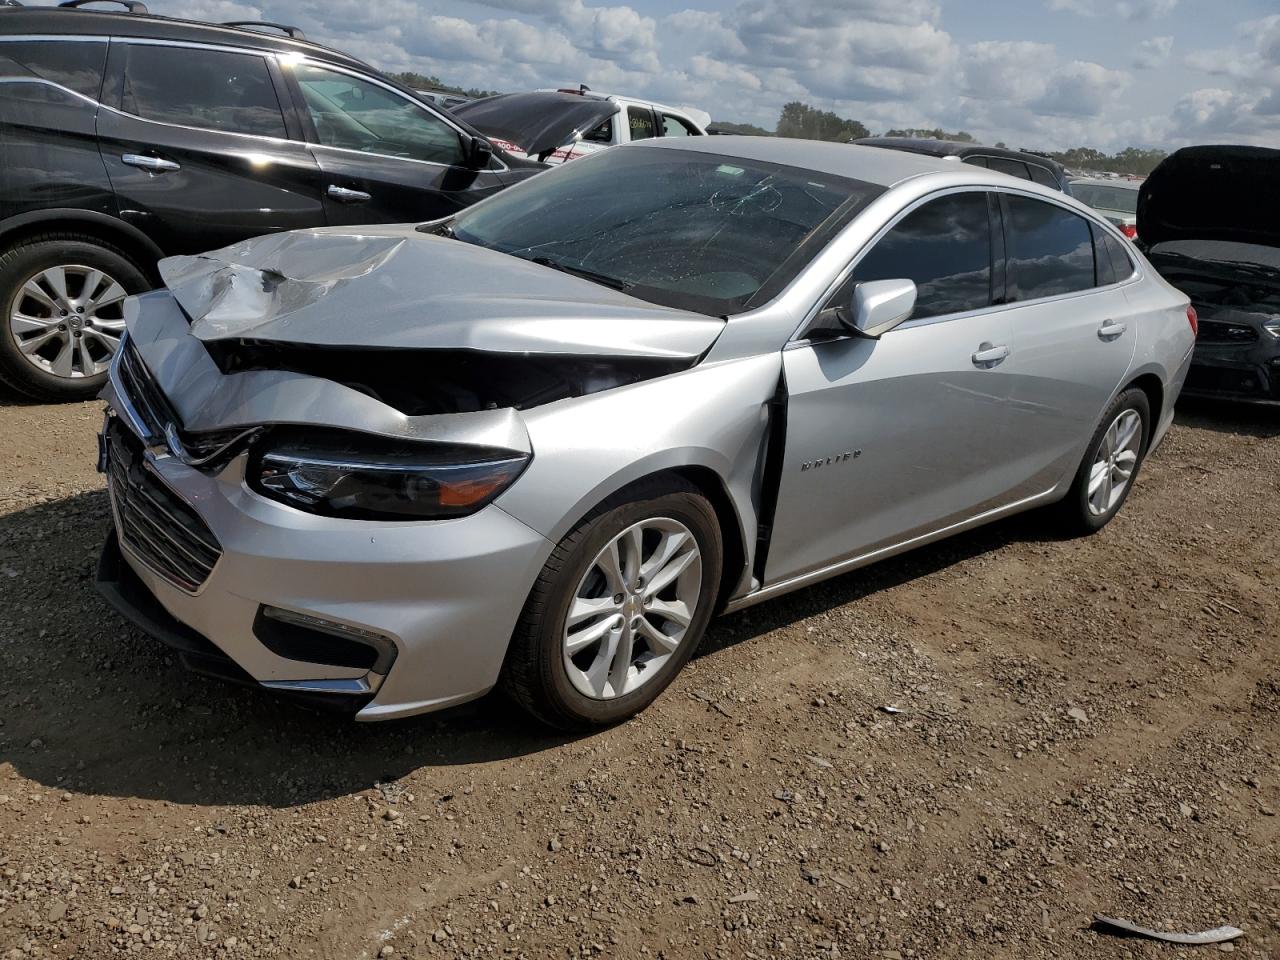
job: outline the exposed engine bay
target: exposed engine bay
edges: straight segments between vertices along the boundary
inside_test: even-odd
[[[697,359],[667,359],[628,357],[584,357],[490,352],[474,350],[426,349],[412,350],[322,346],[249,340],[218,340],[203,344],[224,375],[252,370],[287,371],[334,381],[387,404],[407,416],[471,412],[504,408],[525,409],[564,399],[582,396],[688,369]]]

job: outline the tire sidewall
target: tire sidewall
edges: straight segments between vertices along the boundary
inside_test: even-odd
[[[619,505],[597,517],[572,553],[570,562],[563,567],[548,598],[547,613],[539,627],[538,644],[541,671],[550,696],[557,710],[596,726],[623,721],[646,707],[661,694],[696,651],[712,615],[719,586],[723,554],[721,536],[714,510],[702,497],[687,493],[673,493]],[[701,555],[701,585],[697,610],[682,644],[653,677],[628,695],[601,701],[585,696],[574,687],[566,669],[563,656],[563,636],[568,610],[581,580],[605,544],[636,522],[667,517],[685,525],[696,539]]]
[[[0,364],[4,377],[20,390],[29,391],[42,398],[63,399],[87,399],[96,394],[106,380],[107,374],[71,379],[59,377],[36,368],[22,353],[10,324],[10,308],[19,286],[33,275],[52,266],[77,264],[101,269],[119,282],[130,295],[145,291],[150,285],[142,271],[126,257],[112,249],[84,240],[46,240],[20,246],[0,260]]]
[[[1072,500],[1080,521],[1089,531],[1099,530],[1112,520],[1124,505],[1133,490],[1148,450],[1152,433],[1150,403],[1144,391],[1132,387],[1117,396],[1101,419],[1080,466],[1072,493]],[[1139,414],[1142,422],[1142,438],[1136,462],[1128,483],[1119,501],[1107,513],[1096,515],[1090,510],[1088,488],[1091,470],[1107,431],[1118,416],[1127,409],[1132,409]]]

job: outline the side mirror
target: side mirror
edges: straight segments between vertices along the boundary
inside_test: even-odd
[[[913,280],[906,279],[889,279],[855,284],[851,306],[848,311],[843,309],[839,311],[841,324],[850,332],[866,338],[877,339],[908,319],[914,310],[917,298],[917,287]]]
[[[486,169],[490,164],[494,153],[492,144],[486,139],[482,137],[471,137],[467,152],[467,166],[473,169]]]

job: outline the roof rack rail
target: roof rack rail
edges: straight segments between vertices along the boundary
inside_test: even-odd
[[[221,25],[231,27],[265,27],[279,30],[292,39],[299,40],[306,40],[306,36],[301,29],[295,26],[269,21],[235,20],[222,22]],[[124,0],[115,0],[115,2],[124,2]]]
[[[90,3],[104,2],[117,3],[127,8],[128,13],[143,15],[149,13],[148,7],[140,0],[64,0],[57,5],[63,8],[78,8]]]

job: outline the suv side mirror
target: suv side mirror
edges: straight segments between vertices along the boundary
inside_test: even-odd
[[[917,298],[917,287],[913,280],[906,279],[892,279],[857,283],[854,288],[851,307],[839,311],[840,323],[850,332],[866,338],[877,339],[908,319],[914,310]]]
[[[470,140],[467,151],[466,161],[468,167],[479,170],[487,168],[490,164],[494,153],[492,144],[483,137],[473,136]]]

